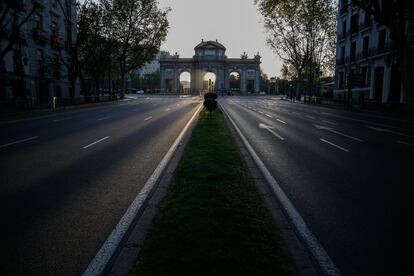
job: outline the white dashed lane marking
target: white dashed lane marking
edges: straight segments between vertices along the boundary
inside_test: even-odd
[[[94,142],[83,147],[83,149],[86,149],[95,145],[96,144],[97,144],[109,138],[110,138],[110,136],[106,136],[106,137],[100,139]]]
[[[13,145],[21,143],[32,140],[39,138],[38,136],[34,136],[32,137],[31,137],[19,140],[12,142],[6,144],[0,145],[0,148],[2,148]]]

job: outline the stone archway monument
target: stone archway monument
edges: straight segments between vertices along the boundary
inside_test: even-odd
[[[160,87],[162,93],[178,93],[180,85],[180,73],[187,72],[191,75],[191,89],[192,93],[200,93],[205,91],[204,76],[209,72],[214,73],[216,77],[214,88],[215,92],[226,94],[230,89],[230,74],[235,72],[239,74],[240,80],[240,93],[245,95],[249,92],[254,93],[259,93],[260,85],[260,60],[261,58],[258,52],[253,58],[248,58],[247,54],[243,53],[240,58],[229,58],[225,55],[226,49],[222,44],[217,41],[202,41],[194,48],[195,52],[194,58],[180,58],[178,54],[172,55],[162,55],[159,60],[160,66]]]

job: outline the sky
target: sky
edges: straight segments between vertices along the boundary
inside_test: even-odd
[[[262,62],[261,66],[264,72],[270,76],[280,76],[281,62],[273,51],[265,44],[266,36],[262,17],[254,4],[254,0],[158,0],[160,7],[170,7],[172,10],[168,16],[170,27],[166,41],[162,44],[161,50],[169,51],[172,55],[176,52],[183,58],[191,58],[194,54],[194,48],[202,39],[215,41],[216,39],[226,47],[226,55],[230,58],[240,58],[240,55],[245,51],[251,59],[258,51],[262,58]]]

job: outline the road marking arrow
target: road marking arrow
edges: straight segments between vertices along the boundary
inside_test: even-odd
[[[271,133],[278,138],[283,141],[284,139],[283,137],[278,134],[274,131],[272,130],[274,127],[266,125],[262,123],[260,123],[259,126],[259,128],[262,128],[267,130]]]
[[[363,140],[352,136],[335,130],[331,127],[323,126],[315,124],[314,125],[315,127],[321,130],[324,130],[337,134],[348,138],[359,142],[362,142]]]

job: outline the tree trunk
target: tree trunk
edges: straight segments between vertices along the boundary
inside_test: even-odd
[[[302,75],[302,69],[298,68],[296,68],[297,74],[297,80],[296,91],[294,96],[294,100],[299,94],[300,96],[301,91],[301,87]]]

